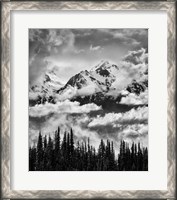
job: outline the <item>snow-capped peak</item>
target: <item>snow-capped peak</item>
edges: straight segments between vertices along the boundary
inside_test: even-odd
[[[59,78],[53,70],[52,71],[48,71],[41,75],[41,76],[36,83],[29,88],[29,99],[33,101],[35,101],[39,103],[42,101],[48,101],[49,98],[54,95],[55,92],[64,86],[65,85],[61,83]]]
[[[99,64],[93,67],[92,67],[90,71],[95,71],[101,68],[102,69],[107,69],[114,68],[119,69],[118,66],[114,63],[106,60],[102,60]]]
[[[110,65],[109,61],[105,60],[102,60],[99,64],[91,68],[90,72],[94,71],[100,68],[101,67],[102,68],[106,68]]]
[[[40,97],[44,98],[48,101],[51,97],[51,96],[55,99],[62,101],[67,99],[82,98],[86,98],[87,102],[91,98],[97,98],[99,95],[100,101],[109,96],[113,98],[118,98],[119,95],[125,96],[125,92],[128,93],[132,93],[138,95],[142,92],[145,91],[148,86],[146,83],[146,77],[140,79],[144,82],[140,83],[133,82],[128,85],[122,86],[121,85],[122,89],[120,89],[120,84],[122,80],[122,75],[123,77],[122,71],[117,65],[106,60],[102,60],[99,64],[94,67],[89,71],[88,70],[84,70],[77,74],[71,77],[65,85],[62,85],[59,79],[54,71],[48,71],[42,76],[41,80],[41,84],[36,85],[33,87],[31,87],[31,98]]]
[[[63,82],[62,84],[59,78],[53,70],[52,71],[48,71],[44,74],[44,78],[43,76],[42,78],[45,84],[46,83],[47,83],[51,85],[56,85],[56,87],[60,87],[63,86]]]

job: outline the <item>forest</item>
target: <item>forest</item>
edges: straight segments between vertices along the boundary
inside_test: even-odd
[[[140,143],[137,144],[133,142],[131,145],[123,140],[120,141],[120,146],[118,155],[115,155],[114,144],[108,140],[105,143],[101,138],[100,144],[97,150],[91,145],[89,140],[81,142],[77,141],[75,144],[73,130],[71,128],[69,133],[65,132],[62,141],[60,135],[60,128],[58,127],[53,140],[49,134],[49,137],[43,136],[40,131],[38,136],[37,145],[29,146],[29,171],[148,171],[148,148],[141,147]]]

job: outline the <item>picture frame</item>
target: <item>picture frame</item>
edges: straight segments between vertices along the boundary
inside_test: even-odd
[[[1,4],[2,17],[1,46],[2,50],[1,73],[2,108],[1,109],[1,145],[2,143],[1,152],[1,179],[2,199],[44,199],[51,198],[56,199],[71,198],[84,199],[95,198],[122,199],[126,198],[137,199],[149,198],[158,199],[176,199],[176,118],[176,72],[176,17],[176,1],[160,1],[140,2],[136,1],[126,2],[112,1],[114,2],[107,1],[99,2],[89,1],[91,2],[83,1],[85,2],[79,1],[75,2],[69,1],[56,1],[52,2],[46,1],[45,2],[41,1],[30,2],[24,1],[2,1]],[[167,28],[168,32],[167,43],[167,74],[168,78],[167,83],[168,94],[167,119],[168,130],[167,133],[167,190],[25,190],[11,190],[11,178],[13,172],[11,168],[11,160],[13,159],[11,155],[11,146],[13,142],[11,138],[11,125],[13,122],[13,116],[11,116],[11,110],[14,102],[11,101],[11,76],[14,76],[11,72],[11,53],[12,55],[11,48],[10,38],[12,30],[10,24],[12,11],[18,11],[37,11],[41,10],[46,11],[51,11],[66,10],[70,11],[75,10],[79,11],[94,10],[103,10],[126,11],[124,10],[143,11],[147,10],[154,11],[163,11],[167,13]]]

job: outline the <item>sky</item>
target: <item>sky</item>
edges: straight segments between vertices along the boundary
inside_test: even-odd
[[[121,90],[135,79],[140,81],[140,77],[148,67],[148,29],[29,29],[29,77],[30,85],[34,85],[47,70],[55,70],[60,81],[65,83],[74,75],[85,69],[89,70],[103,60],[106,60],[117,64],[121,70],[121,75],[114,83],[115,87]],[[148,146],[148,106],[133,108],[127,112],[117,111],[106,113],[102,108],[93,103],[80,106],[79,102],[72,102],[66,100],[64,101],[59,101],[55,104],[47,103],[34,106],[29,108],[29,140],[31,144],[35,142],[38,136],[39,129],[44,134],[48,135],[54,133],[59,125],[63,133],[73,127],[74,135],[81,141],[86,140],[90,136],[90,141],[93,145],[98,147],[101,138],[115,141],[116,152],[118,150],[119,140],[124,139],[129,142],[133,141],[137,142],[140,141],[144,146]],[[121,99],[121,103],[130,105],[148,104],[148,89],[137,96],[131,93]],[[148,75],[141,76],[147,78]]]
[[[79,102],[72,102],[68,100],[63,102],[58,102],[54,104],[49,103],[37,105],[29,108],[29,114],[30,118],[29,123],[29,144],[31,145],[36,144],[37,138],[40,130],[43,135],[54,137],[54,134],[59,125],[61,132],[61,140],[63,139],[63,135],[65,131],[69,132],[72,127],[74,133],[75,141],[86,142],[90,137],[90,144],[98,148],[101,138],[105,141],[108,139],[114,143],[116,154],[118,153],[120,142],[123,139],[131,144],[132,140],[136,143],[140,142],[143,147],[148,146],[148,107],[144,106],[143,107],[133,108],[128,111],[124,112],[111,112],[107,113],[105,112],[101,116],[102,107],[97,105],[93,103],[82,105],[79,104]]]
[[[129,51],[136,51],[142,48],[148,52],[148,29],[29,29],[29,81],[31,86],[38,80],[40,76],[48,70],[55,70],[55,71],[63,84],[67,82],[69,78],[83,70],[87,69],[88,70],[103,60],[107,60],[117,64],[121,61],[124,56],[128,54]]]

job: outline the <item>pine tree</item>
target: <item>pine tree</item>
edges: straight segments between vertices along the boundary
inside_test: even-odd
[[[115,156],[114,148],[113,141],[111,142],[111,146],[110,159],[110,170],[112,171],[116,170]]]
[[[39,133],[37,147],[37,161],[36,166],[37,170],[38,170],[42,171],[43,169],[43,149],[42,136],[40,131]]]
[[[142,151],[140,145],[140,143],[138,143],[138,147],[137,160],[137,169],[138,171],[142,171],[143,169],[143,156]]]
[[[71,127],[70,136],[70,150],[71,156],[73,156],[74,150],[74,137],[73,139],[74,135],[73,137],[73,131]]]
[[[46,151],[47,155],[47,170],[49,171],[53,170],[53,166],[54,168],[53,163],[53,156],[54,158],[53,153],[53,143],[51,138],[49,134],[49,137],[47,147],[47,153]]]
[[[46,169],[47,171],[47,137],[45,134],[44,141],[44,149],[43,162],[44,166],[43,166],[45,171]]]
[[[101,142],[99,146],[98,153],[98,172],[99,170],[102,171],[104,166],[105,151],[105,145],[103,140],[101,138]]]
[[[70,136],[68,132],[67,135],[67,143],[66,141],[67,145],[66,157],[67,155],[66,159],[67,165],[68,170],[70,170],[71,164],[71,160],[70,147]]]
[[[129,145],[130,144],[126,143],[126,161],[127,159],[126,164],[126,171],[130,171],[131,169],[131,155],[129,147]]]
[[[47,136],[45,134],[44,141],[44,149],[48,148],[47,147]]]
[[[55,134],[55,152],[54,150],[55,158],[55,169],[58,170],[60,169],[60,155],[61,157],[60,152],[60,129],[58,126],[58,129]]]
[[[55,170],[70,171],[76,170],[81,171],[117,171],[115,170],[124,171],[136,171],[134,170],[143,171],[148,171],[148,148],[141,148],[140,143],[136,144],[133,142],[130,149],[128,143],[123,140],[120,143],[119,153],[117,158],[115,157],[114,144],[107,139],[106,145],[102,139],[101,139],[99,147],[97,151],[95,149],[90,143],[90,138],[86,141],[80,144],[78,140],[76,148],[74,144],[74,137],[72,128],[68,134],[65,132],[63,136],[63,139],[60,146],[60,129],[59,126],[57,131],[56,131],[53,139],[49,136],[48,141],[46,135],[43,138],[40,131],[39,133],[37,145],[29,148],[29,170],[32,171],[43,171],[41,170],[51,171]]]
[[[137,171],[137,144],[134,144],[134,159],[135,169],[133,170]]]
[[[135,146],[133,141],[131,149],[131,170],[134,171],[136,170],[135,161]]]
[[[66,137],[66,132],[64,132],[63,141],[62,140],[61,151],[61,168],[62,170],[66,170],[67,166],[67,140],[66,142],[67,138],[66,140],[67,135]]]
[[[34,145],[32,149],[30,146],[29,153],[29,171],[35,171],[36,169],[36,149]]]
[[[75,170],[76,166],[75,167],[76,161],[76,154],[74,144],[74,136],[72,128],[71,127],[70,134],[70,164],[71,170]]]
[[[80,165],[81,167],[81,149],[79,141],[78,140],[77,145],[75,157],[75,161],[76,167],[75,165],[76,170],[81,170]]]
[[[144,171],[148,171],[148,151],[147,146],[144,150],[143,148],[143,165],[142,170]]]
[[[121,171],[125,171],[126,169],[125,170],[126,166],[126,153],[125,146],[125,142],[126,141],[122,140],[120,146],[120,152],[118,158],[118,169]]]
[[[88,151],[88,155],[87,164],[87,170],[90,171],[91,171],[91,164],[92,154],[91,156],[92,152],[91,151],[89,137],[88,140],[88,146],[87,144],[88,148],[87,146]]]
[[[63,138],[61,149],[64,155],[64,153],[65,153],[67,148],[66,139],[66,133],[65,131]]]

